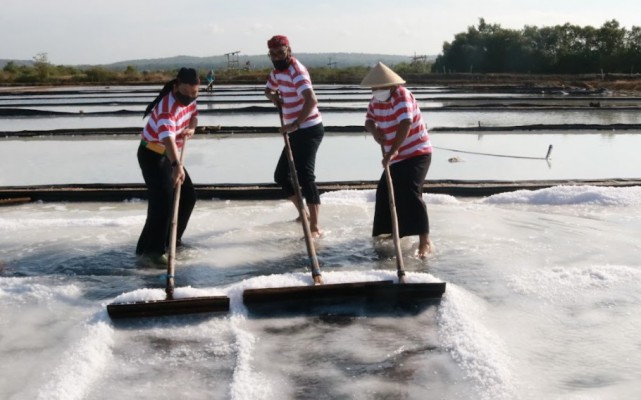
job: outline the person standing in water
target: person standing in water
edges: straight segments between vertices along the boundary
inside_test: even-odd
[[[189,175],[180,161],[180,149],[184,146],[185,140],[193,136],[198,123],[196,99],[198,95],[200,81],[196,70],[189,68],[181,68],[175,78],[166,84],[155,99],[147,106],[143,118],[151,115],[141,134],[141,140],[137,155],[138,160],[148,192],[148,207],[146,221],[136,247],[136,254],[142,257],[144,262],[166,265],[167,259],[165,254],[169,244],[169,240],[175,187],[182,182],[177,223],[177,246],[183,245],[181,240],[196,202],[196,193]]]
[[[283,125],[281,129],[281,134],[289,134],[289,138],[292,149],[294,161],[302,193],[306,201],[309,212],[310,229],[313,237],[319,237],[321,233],[319,226],[320,196],[315,180],[315,167],[316,155],[324,135],[324,129],[321,116],[317,106],[317,100],[308,71],[297,59],[292,56],[290,44],[288,38],[278,34],[267,41],[269,55],[274,67],[270,74],[266,85],[265,96],[282,110]],[[296,205],[295,191],[291,184],[286,149],[284,148],[276,167],[274,175],[275,182],[281,186],[287,198]]]
[[[405,81],[391,69],[379,62],[363,79],[361,86],[372,88],[373,96],[369,104],[366,116],[365,128],[384,149],[383,166],[389,165],[396,203],[400,237],[419,235],[418,257],[425,258],[434,250],[429,235],[429,221],[426,206],[422,198],[423,184],[431,162],[432,148],[430,138],[417,103],[411,92],[403,86]],[[392,232],[392,225],[388,199],[388,188],[384,172],[377,186],[373,232],[374,237]]]
[[[210,69],[206,77],[208,84],[206,88],[206,91],[209,92],[213,91],[213,87],[215,79],[215,75],[213,69],[211,71]]]

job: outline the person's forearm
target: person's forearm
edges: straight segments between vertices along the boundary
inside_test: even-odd
[[[303,92],[304,105],[298,115],[297,119],[295,122],[300,126],[310,115],[312,111],[317,105],[317,99],[313,90],[308,89]]]
[[[166,154],[172,164],[175,162],[178,164],[180,163],[180,157],[178,151],[178,149],[176,145],[175,140],[173,137],[170,136],[163,139],[162,140],[166,150]]]
[[[365,127],[366,131],[373,135],[375,135],[377,132],[377,128],[376,123],[372,120],[366,120],[365,125]]]
[[[197,128],[198,124],[198,120],[197,116],[192,116],[190,120],[189,125],[188,127],[195,130]]]
[[[270,89],[265,89],[264,93],[265,95],[271,102],[276,103],[278,102],[278,92]]]

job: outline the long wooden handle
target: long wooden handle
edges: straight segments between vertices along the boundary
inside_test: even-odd
[[[166,284],[166,296],[167,300],[173,299],[175,280],[175,258],[177,235],[177,223],[182,183],[181,181],[175,186],[170,235]],[[185,154],[187,139],[184,139],[183,147],[180,156],[180,164],[182,167]]]
[[[293,154],[289,140],[288,133],[283,133],[290,173],[291,182],[294,189],[298,211],[302,223],[306,244],[308,254],[310,261],[313,279],[315,284],[323,284],[322,276],[318,259],[316,253],[311,234],[311,230],[307,214],[306,209],[298,179]],[[278,106],[281,127],[284,126],[282,111],[282,107]]]
[[[400,243],[398,221],[395,203],[394,187],[388,163],[384,165],[384,166],[388,191],[388,197],[392,227],[393,239],[395,248],[397,269],[397,275],[399,279],[399,283],[405,283],[405,275],[403,257]],[[382,154],[385,155],[385,151],[383,145],[381,145]]]

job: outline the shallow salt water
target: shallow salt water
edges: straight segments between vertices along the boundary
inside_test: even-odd
[[[641,124],[641,113],[637,110],[576,110],[560,111],[538,110],[527,111],[519,110],[503,110],[497,111],[489,109],[449,111],[426,108],[422,108],[422,113],[429,128],[438,127],[475,127],[480,125],[487,127],[521,126],[543,124],[561,125],[571,123],[602,125],[615,124]],[[143,126],[142,109],[140,114],[117,116],[84,116],[80,114],[76,116],[9,117],[2,120],[2,132],[37,131],[55,129],[59,127],[70,129],[125,128]],[[279,124],[277,113],[228,112],[219,114],[203,114],[199,116],[200,126],[232,126],[273,127]],[[324,125],[329,126],[363,126],[365,117],[365,109],[352,111],[322,111]]]
[[[639,178],[641,171],[636,150],[641,147],[641,137],[638,133],[588,132],[577,134],[545,131],[536,133],[452,134],[433,132],[431,138],[434,148],[433,159],[427,177],[428,181],[448,179],[473,180],[534,180]],[[11,139],[0,139],[0,168],[12,172],[0,175],[0,186],[18,186],[79,183],[142,183],[142,178],[135,154],[140,140],[136,137],[93,137],[89,138],[39,138],[19,140]],[[230,136],[225,138],[197,137],[188,144],[185,164],[194,182],[200,184],[241,183],[273,183],[273,172],[283,147],[282,136],[264,134],[255,136],[247,135]],[[378,180],[382,172],[380,150],[375,141],[366,135],[350,135],[326,134],[317,154],[316,175],[318,182]],[[544,159],[551,144],[553,148],[549,162]],[[501,157],[502,155],[538,158],[532,159]],[[448,162],[455,156],[460,162]]]
[[[226,295],[231,298],[231,312],[220,315],[174,317],[113,323],[104,310],[109,302],[164,298],[162,272],[136,266],[133,250],[144,220],[146,203],[134,200],[120,203],[34,203],[0,209],[0,316],[0,399],[214,398],[245,399],[391,398],[496,399],[635,399],[641,391],[641,358],[638,354],[641,323],[641,246],[637,238],[641,228],[641,188],[560,187],[536,191],[524,191],[466,200],[444,195],[426,195],[436,254],[425,262],[414,257],[415,241],[403,239],[406,268],[410,282],[448,282],[443,302],[414,315],[319,315],[259,318],[248,314],[240,299],[245,288],[310,284],[301,227],[293,222],[294,208],[284,201],[199,201],[184,239],[191,246],[177,255],[177,296]],[[370,237],[374,191],[340,191],[323,194],[321,222],[326,235],[316,243],[327,283],[395,278],[392,243],[376,243]]]
[[[625,99],[605,93],[594,95],[587,93],[575,93],[568,95],[559,92],[547,93],[515,93],[493,92],[471,93],[440,86],[409,86],[420,106],[428,128],[442,127],[510,126],[546,124],[641,124],[641,114],[637,110],[638,98]],[[5,132],[49,130],[58,128],[75,129],[143,127],[142,113],[146,104],[154,98],[160,88],[156,86],[124,87],[97,87],[53,89],[44,93],[34,94],[27,91],[11,94],[0,92],[0,108],[23,109],[64,112],[71,113],[54,116],[2,117],[0,131]],[[278,115],[263,95],[264,85],[246,85],[230,86],[216,86],[213,94],[201,91],[198,106],[202,113],[199,117],[200,126],[236,126],[273,127],[278,125]],[[325,126],[363,126],[367,104],[371,96],[370,91],[353,85],[314,85]],[[509,109],[496,106],[500,104],[506,106],[514,103],[563,107],[576,107],[572,109],[549,109],[541,108]],[[593,102],[603,102],[603,108],[589,108],[588,103]],[[104,115],[90,113],[124,111],[131,113]],[[455,107],[471,105],[484,107],[467,109]],[[256,107],[263,109],[258,113]]]

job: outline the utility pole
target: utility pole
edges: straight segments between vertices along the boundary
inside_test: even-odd
[[[225,55],[227,58],[227,70],[230,71],[237,71],[239,68],[239,62],[238,55],[241,51],[233,51],[235,52],[225,53]]]
[[[427,56],[425,55],[421,55],[417,56],[416,54],[416,52],[412,58],[411,65],[416,66],[414,65],[422,64],[426,64],[427,62]]]

